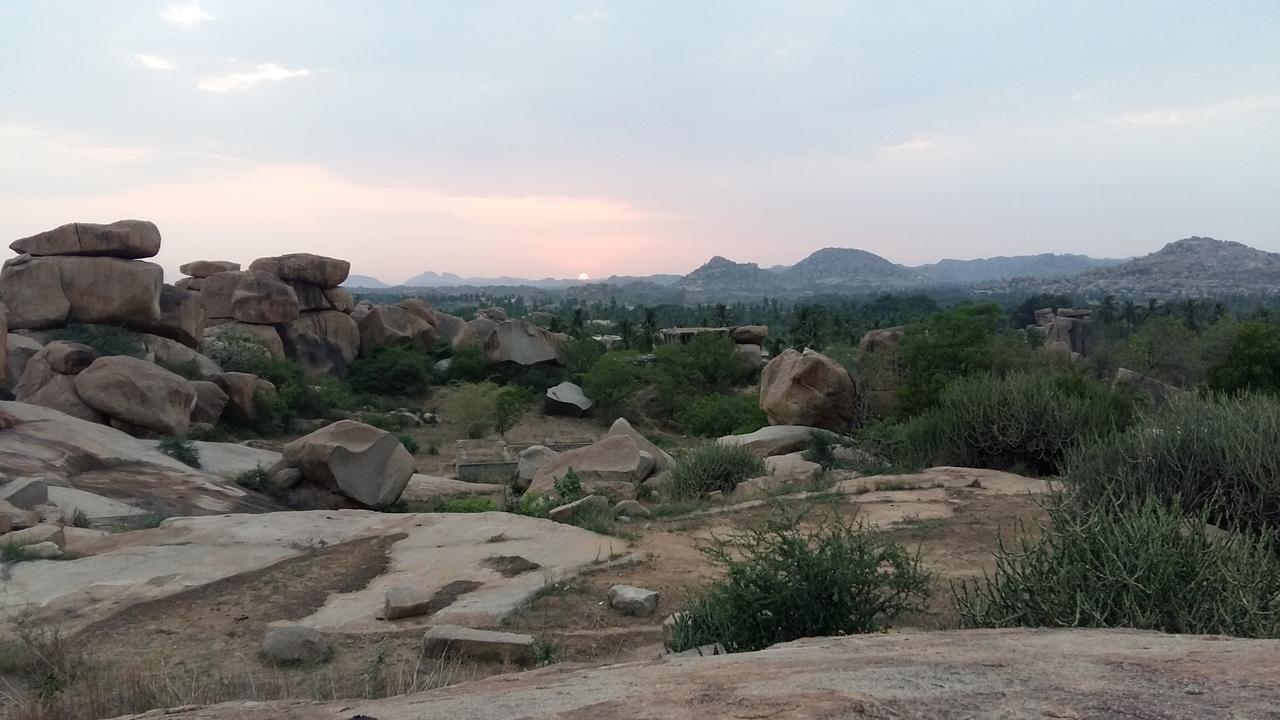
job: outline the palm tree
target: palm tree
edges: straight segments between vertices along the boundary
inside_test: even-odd
[[[1181,305],[1181,311],[1185,323],[1188,328],[1195,332],[1199,332],[1198,311],[1198,302],[1194,299],[1187,299]]]
[[[622,318],[615,324],[616,333],[620,338],[621,349],[627,350],[631,349],[633,340],[635,339],[636,329],[634,324],[630,318]]]
[[[1116,300],[1114,295],[1107,295],[1104,298],[1099,309],[1099,319],[1103,324],[1108,325],[1112,324],[1115,320],[1117,315],[1117,307]]]
[[[1123,305],[1120,314],[1121,319],[1128,325],[1129,329],[1133,329],[1140,322],[1139,312],[1135,303],[1131,300],[1126,300]]]
[[[658,322],[655,308],[646,307],[642,309],[642,319],[636,344],[636,348],[643,351],[648,351],[652,349],[654,344],[654,340],[658,333]]]

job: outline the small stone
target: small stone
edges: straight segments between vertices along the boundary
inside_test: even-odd
[[[616,585],[609,589],[608,595],[610,606],[625,614],[630,615],[650,615],[656,610],[659,600],[659,592],[628,585]]]
[[[264,655],[275,662],[289,664],[316,664],[326,659],[330,652],[330,647],[320,632],[311,628],[296,625],[269,629],[264,637],[261,649]]]
[[[651,513],[647,508],[637,501],[633,500],[623,500],[616,504],[612,510],[612,515],[616,518],[622,516],[636,518],[643,517],[645,518],[650,517]]]
[[[432,597],[418,589],[406,587],[392,587],[385,590],[383,618],[387,620],[392,620],[425,615],[431,613],[431,603]]]

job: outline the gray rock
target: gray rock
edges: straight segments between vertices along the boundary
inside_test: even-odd
[[[47,484],[43,479],[29,478],[16,478],[0,484],[0,500],[8,503],[16,507],[29,510],[48,503],[48,489]]]
[[[24,546],[22,551],[25,556],[35,559],[57,559],[62,557],[64,551],[56,543],[47,541]]]
[[[6,374],[3,379],[6,387],[12,391],[17,385],[22,376],[28,362],[43,346],[40,342],[30,337],[14,333],[7,333],[6,337],[7,353],[7,361]]]
[[[650,615],[656,611],[659,600],[659,592],[628,585],[616,585],[610,588],[608,595],[610,606],[625,614],[632,615]]]
[[[137,220],[121,220],[110,224],[72,223],[60,226],[54,229],[14,241],[9,247],[15,252],[39,256],[100,256],[130,259],[154,257],[160,249],[161,235],[153,222]]]
[[[385,508],[398,500],[414,471],[414,459],[395,436],[383,430],[351,420],[344,420],[329,425],[290,443],[284,449],[284,459],[291,465],[300,469],[307,480],[320,486],[337,491],[368,507]]]
[[[387,620],[392,620],[425,615],[431,612],[432,595],[416,588],[398,586],[389,588],[385,592],[383,617]]]
[[[582,516],[595,512],[608,512],[610,508],[609,502],[605,497],[597,495],[591,495],[573,502],[553,508],[548,514],[549,519],[556,522],[569,523]]]
[[[611,511],[613,517],[647,518],[651,515],[650,511],[643,505],[635,500],[623,500],[616,504]]]
[[[640,460],[636,472],[636,477],[637,481],[642,481],[651,476],[656,466],[656,460],[652,454],[644,450],[639,450],[639,456]]]
[[[574,417],[581,417],[587,414],[594,403],[586,397],[579,385],[565,381],[547,390],[545,396],[545,409],[547,414]]]
[[[655,460],[657,473],[671,470],[675,464],[674,458],[668,453],[660,448],[638,431],[624,418],[617,418],[611,426],[608,432],[609,436],[626,435],[632,438],[640,451],[649,453]]]
[[[196,403],[190,417],[192,423],[201,423],[216,424],[220,418],[229,400],[228,395],[213,381],[191,381],[191,385],[196,394]]]
[[[495,660],[508,663],[522,664],[532,662],[535,639],[530,635],[472,629],[454,625],[438,625],[429,629],[424,636],[424,650],[431,656],[453,656],[484,660]]]
[[[328,658],[331,650],[330,646],[319,631],[308,627],[295,625],[269,629],[264,637],[261,648],[263,654],[274,662],[285,664],[316,664]]]
[[[178,270],[185,275],[201,279],[220,272],[240,271],[241,267],[240,263],[228,261],[198,260],[181,265]]]
[[[515,487],[521,491],[527,490],[533,479],[544,465],[556,457],[558,453],[542,445],[535,445],[524,449],[519,453],[515,481]]]
[[[821,435],[836,443],[841,436],[826,430],[806,426],[776,425],[764,427],[750,434],[724,436],[716,440],[720,445],[738,445],[746,447],[759,457],[764,458],[779,455],[783,455],[807,449],[813,442],[814,434]]]

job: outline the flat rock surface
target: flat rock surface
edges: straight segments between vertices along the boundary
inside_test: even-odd
[[[654,720],[772,718],[1040,719],[1044,718],[1197,720],[1275,717],[1280,688],[1280,641],[1170,635],[1122,630],[1047,630],[1014,629],[878,635],[804,640],[753,653],[707,657],[682,657],[588,669],[557,667],[462,684],[430,692],[373,701],[242,703],[150,713],[139,717],[179,720],[313,720],[460,718],[475,720],[590,718],[594,720]]]
[[[158,528],[108,535],[77,549],[87,557],[55,562],[26,562],[12,566],[0,597],[0,617],[12,616],[27,608],[55,615],[68,633],[136,605],[273,565],[318,549],[362,538],[392,537],[386,570],[357,591],[329,595],[314,613],[293,622],[327,632],[347,633],[378,632],[446,623],[483,627],[493,625],[524,604],[545,585],[547,577],[567,578],[616,551],[620,541],[554,522],[497,512],[466,514],[392,514],[355,510],[223,515],[169,519]],[[391,623],[378,619],[388,587],[414,587],[425,593],[455,595],[434,615]],[[511,557],[526,560],[519,573],[510,573]],[[467,590],[458,594],[458,583],[465,583]]]
[[[472,496],[491,496],[500,499],[504,491],[504,485],[485,483],[476,483],[430,475],[415,473],[410,479],[401,496],[402,501],[427,502],[437,499]]]

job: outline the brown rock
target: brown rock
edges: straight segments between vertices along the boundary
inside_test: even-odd
[[[258,270],[271,273],[282,279],[305,282],[324,288],[336,287],[346,280],[351,266],[348,261],[306,253],[296,253],[272,257],[260,258],[252,262],[249,270]]]
[[[228,261],[198,260],[181,265],[179,271],[183,274],[199,280],[221,272],[241,271],[240,263]]]
[[[143,360],[126,356],[100,357],[75,377],[75,386],[81,398],[86,404],[105,415],[166,435],[179,435],[187,430],[196,401],[196,393],[189,382],[180,376]]]
[[[185,277],[178,280],[174,283],[175,287],[193,292],[200,292],[204,284],[204,278]]]
[[[298,318],[300,311],[299,299],[292,288],[273,275],[251,270],[241,273],[240,281],[231,297],[231,316],[240,322],[256,324],[272,324],[289,322]]]
[[[843,367],[821,354],[807,349],[803,353],[788,349],[768,363],[761,375],[760,405],[772,425],[800,425],[825,429],[835,432],[847,432],[857,419],[857,392],[851,377]]]
[[[414,471],[414,459],[393,434],[352,420],[342,420],[289,443],[284,450],[284,458],[287,463],[300,469],[309,482],[337,491],[367,507],[384,508],[395,502],[400,496]]]
[[[103,422],[102,415],[82,400],[75,386],[74,374],[89,366],[97,357],[97,352],[85,345],[63,341],[55,341],[36,352],[26,363],[22,377],[14,387],[14,396],[18,401],[53,409],[71,416],[93,422]],[[71,371],[64,374],[59,368]]]
[[[583,493],[615,496],[624,499],[634,498],[636,485],[642,478],[637,477],[643,464],[638,446],[633,438],[626,434],[609,435],[589,446],[560,453],[540,466],[527,491],[537,495],[554,495],[556,479],[563,478],[571,467],[581,481]]]
[[[459,317],[436,311],[434,315],[436,328],[440,338],[450,343],[451,347],[455,349],[461,349],[473,345],[476,341],[470,325]]]
[[[329,288],[322,291],[326,300],[332,309],[343,313],[352,314],[355,304],[353,296],[347,289],[339,287]]]
[[[298,299],[300,310],[304,312],[327,310],[333,309],[326,295],[326,291],[318,286],[306,282],[286,280],[285,282],[294,292]]]
[[[209,319],[226,318],[232,317],[231,302],[234,294],[240,283],[242,273],[238,271],[230,271],[214,274],[204,278],[200,292],[200,299],[205,306],[206,314]]]
[[[104,257],[40,257],[6,263],[0,275],[0,301],[10,308],[9,329],[36,329],[57,326],[70,322],[120,324],[145,327],[156,323],[161,315],[159,303],[163,272],[159,266],[151,263]]]
[[[767,340],[769,328],[763,325],[752,325],[750,326],[741,326],[735,327],[730,330],[730,337],[735,343],[740,344],[763,346]]]
[[[301,363],[307,372],[313,375],[332,375],[343,376],[359,352],[361,341],[359,328],[349,315],[333,310],[302,313],[298,319],[280,326],[280,334],[286,354]]]
[[[434,326],[418,314],[398,305],[377,305],[372,308],[358,324],[361,341],[361,354],[368,355],[378,348],[386,345],[404,343],[415,343],[428,350],[433,348],[437,338]]]
[[[191,385],[196,395],[196,402],[190,417],[192,423],[202,423],[216,424],[220,418],[228,403],[229,397],[216,382],[209,381],[192,381]]]
[[[207,321],[206,306],[199,293],[179,287],[167,285],[162,286],[160,297],[160,318],[154,325],[139,324],[137,328],[172,339],[192,348],[197,347]]]
[[[479,317],[466,322],[476,343],[482,346],[486,343],[497,327],[497,323],[485,317]]]
[[[511,362],[521,365],[527,366],[545,362],[563,364],[569,336],[559,333],[552,333],[526,320],[521,319],[500,322],[485,342],[485,349],[487,360],[492,363]]]
[[[156,225],[148,221],[131,220],[123,220],[108,224],[72,223],[25,238],[14,241],[9,247],[16,252],[35,256],[100,256],[129,259],[149,258],[157,255],[162,241]]]
[[[213,380],[228,397],[224,412],[229,419],[242,424],[251,424],[258,419],[257,396],[261,393],[275,393],[276,389],[273,384],[252,374],[236,372],[225,372]]]

